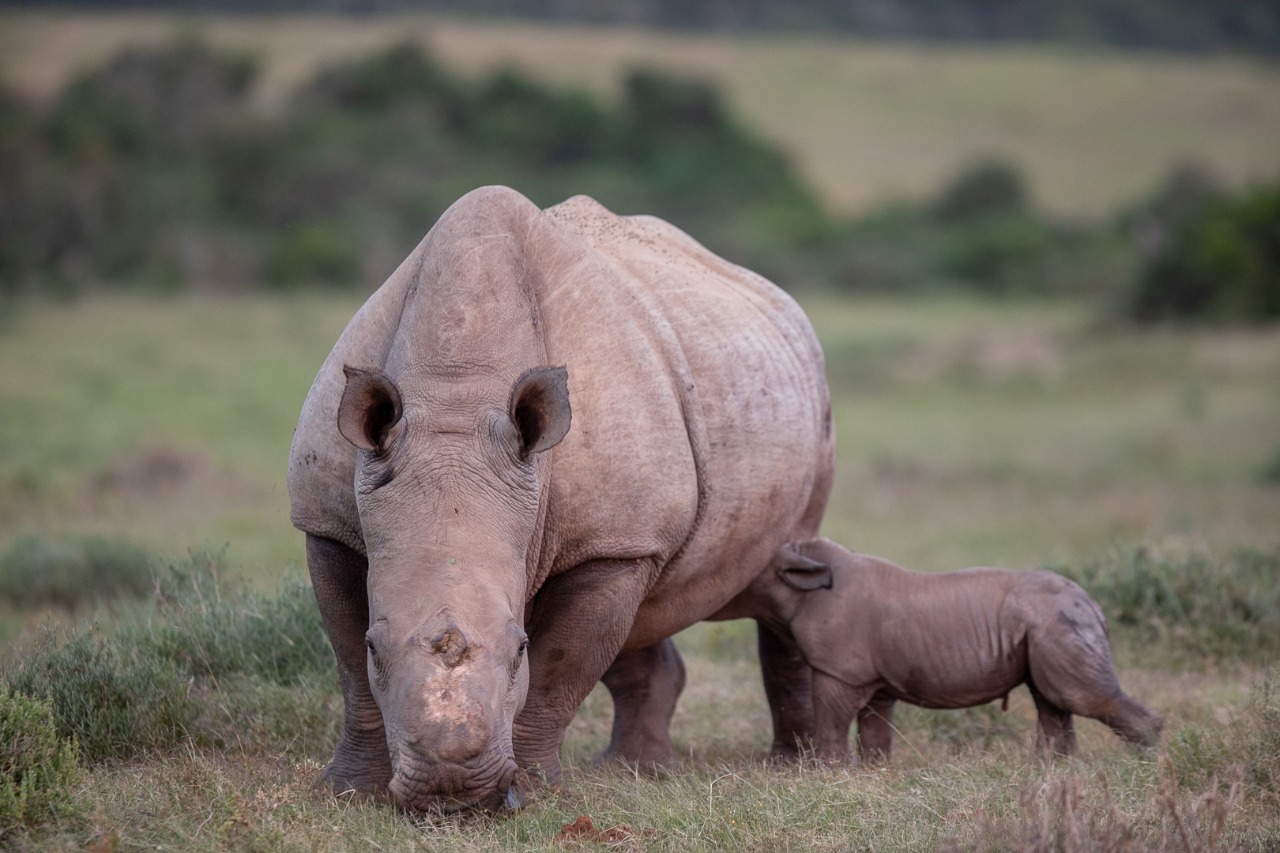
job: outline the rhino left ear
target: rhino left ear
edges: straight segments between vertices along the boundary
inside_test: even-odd
[[[364,369],[343,365],[346,382],[337,415],[338,430],[351,444],[360,449],[379,451],[385,447],[389,433],[403,415],[403,407],[400,392],[394,382],[379,369]]]
[[[775,561],[777,575],[782,582],[794,589],[806,592],[821,589],[830,589],[833,585],[832,571],[829,565],[810,559],[791,546],[785,544],[779,551]]]
[[[564,366],[533,368],[522,374],[513,386],[509,404],[509,414],[520,438],[520,454],[522,458],[550,449],[561,441],[570,428],[571,413],[567,383],[567,371]]]

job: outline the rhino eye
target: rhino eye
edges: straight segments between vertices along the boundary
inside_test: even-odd
[[[528,638],[523,638],[518,646],[516,655],[512,660],[510,668],[510,678],[514,681],[518,674],[520,666],[526,655],[528,644]]]
[[[378,653],[376,645],[371,639],[366,639],[366,645],[374,671],[377,683],[380,688],[385,688],[386,673],[385,668],[385,664]]]

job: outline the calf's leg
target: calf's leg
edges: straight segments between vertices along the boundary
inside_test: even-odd
[[[1076,740],[1071,713],[1059,707],[1047,699],[1033,684],[1028,683],[1037,710],[1039,731],[1038,744],[1041,750],[1055,756],[1069,756],[1074,752]]]
[[[856,688],[826,674],[815,670],[813,674],[813,692],[815,728],[814,745],[817,756],[824,761],[839,763],[852,763],[853,758],[849,746],[849,730],[854,718],[872,698],[875,688]]]
[[[857,713],[860,760],[864,763],[873,764],[889,761],[893,731],[892,722],[895,700],[879,692]]]

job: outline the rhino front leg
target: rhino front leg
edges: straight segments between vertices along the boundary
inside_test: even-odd
[[[859,752],[863,764],[874,764],[888,761],[890,757],[893,730],[892,721],[896,700],[882,693],[878,693],[857,713]]]
[[[332,540],[308,534],[306,538],[307,561],[313,589],[326,631],[335,654],[344,704],[342,731],[332,761],[324,772],[324,779],[338,791],[378,792],[385,789],[392,775],[388,748],[381,713],[372,695],[367,676],[365,634],[368,628],[367,560],[357,552]]]
[[[785,760],[794,760],[810,747],[814,738],[813,672],[794,640],[771,631],[762,622],[757,622],[758,648],[765,692],[770,706],[774,735],[770,757]]]
[[[553,786],[561,784],[560,750],[568,726],[580,704],[618,657],[643,599],[651,566],[649,562],[600,560],[581,565],[548,579],[532,601],[525,629],[529,636],[529,687],[525,704],[513,723],[513,745],[517,766]]]
[[[813,675],[812,692],[814,703],[815,732],[814,747],[817,756],[824,761],[835,763],[853,763],[853,758],[849,745],[849,731],[854,718],[870,701],[875,691],[873,687],[854,687],[823,672],[815,671]]]
[[[649,771],[672,763],[675,753],[668,732],[678,699],[686,683],[685,667],[673,641],[669,638],[651,647],[620,654],[604,675],[603,680],[614,701],[614,718],[610,745],[596,758],[596,762],[620,761]]]

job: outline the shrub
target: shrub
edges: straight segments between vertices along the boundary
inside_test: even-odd
[[[1260,474],[1260,478],[1264,483],[1280,485],[1280,449],[1278,449],[1271,458],[1262,468]]]
[[[82,159],[100,157],[109,152],[118,155],[141,154],[168,156],[188,154],[199,150],[211,129],[230,111],[241,105],[256,74],[256,63],[248,57],[219,54],[201,42],[185,38],[165,47],[126,49],[103,66],[77,79],[64,91],[48,121],[48,134],[54,148]]]
[[[74,811],[73,788],[81,774],[75,741],[59,735],[49,703],[11,692],[0,683],[0,839],[16,829],[31,827]]]
[[[1099,603],[1114,629],[1129,632],[1147,646],[1198,655],[1264,661],[1280,654],[1280,586],[1274,582],[1280,569],[1280,551],[1265,552],[1249,550],[1236,551],[1220,561],[1202,553],[1180,558],[1162,558],[1143,548],[1117,560],[1093,563],[1077,569],[1063,568],[1058,571],[1081,584]]]
[[[91,763],[132,756],[149,749],[162,749],[174,745],[184,737],[194,717],[194,706],[188,694],[189,679],[175,664],[142,645],[128,646],[117,638],[104,638],[93,632],[82,630],[60,643],[48,635],[45,645],[26,657],[7,677],[11,691],[49,702],[60,736],[77,741],[82,759]]]
[[[218,677],[234,674],[252,675],[280,685],[292,685],[308,674],[330,674],[334,669],[334,660],[311,589],[305,582],[288,583],[277,598],[241,589],[225,590],[217,575],[217,558],[207,552],[170,568],[161,605],[162,622],[148,627],[136,641],[155,655],[176,662],[197,677]]]
[[[993,214],[1024,214],[1030,210],[1029,196],[1024,177],[1014,165],[998,160],[987,160],[966,168],[943,190],[936,204],[937,215],[944,220],[958,220]]]
[[[291,287],[313,284],[352,286],[360,281],[359,247],[357,241],[334,222],[313,221],[298,225],[281,233],[274,242],[266,264],[267,280],[276,287]]]
[[[1243,191],[1240,195],[1207,199],[1173,225],[1140,276],[1129,306],[1129,316],[1142,323],[1165,319],[1192,319],[1233,322],[1255,322],[1280,318],[1280,182]]]
[[[83,603],[119,597],[142,597],[151,590],[153,579],[151,557],[144,550],[127,542],[96,537],[55,540],[28,535],[15,540],[6,552],[0,555],[0,598],[18,606],[37,605],[55,605],[70,608]]]

